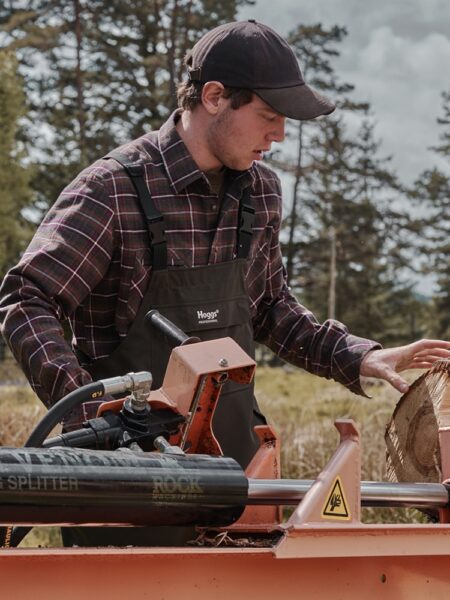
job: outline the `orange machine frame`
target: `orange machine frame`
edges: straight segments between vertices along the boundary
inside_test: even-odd
[[[450,528],[447,509],[441,511],[441,523],[434,525],[368,525],[360,523],[361,449],[359,434],[352,420],[336,421],[341,440],[337,450],[286,523],[281,523],[278,507],[248,507],[239,521],[227,531],[245,539],[247,532],[276,531],[278,540],[268,547],[252,547],[248,544],[234,547],[142,548],[98,548],[0,549],[0,564],[2,597],[17,600],[35,598],[77,600],[81,597],[117,599],[132,598],[179,600],[183,597],[201,599],[257,598],[261,600],[279,598],[311,598],[387,600],[439,598],[450,590]],[[255,364],[232,340],[224,339],[174,349],[162,388],[151,393],[149,400],[155,406],[170,406],[188,417],[192,407],[192,398],[196,398],[196,410],[205,411],[199,425],[191,428],[184,442],[197,452],[221,452],[213,435],[204,440],[213,412],[205,405],[207,393],[214,393],[226,375],[237,380],[251,381]],[[257,429],[262,446],[245,473],[251,478],[274,478],[280,476],[278,440],[269,426]],[[440,441],[444,480],[450,479],[450,424],[443,418],[441,422]]]

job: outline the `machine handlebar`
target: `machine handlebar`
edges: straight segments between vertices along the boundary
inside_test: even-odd
[[[153,309],[148,312],[145,317],[145,321],[150,327],[154,327],[166,337],[171,348],[178,346],[199,342],[200,338],[193,336],[189,336],[175,325],[175,324],[165,317],[157,310]]]

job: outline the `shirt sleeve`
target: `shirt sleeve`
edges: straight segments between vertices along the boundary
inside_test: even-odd
[[[367,352],[382,347],[374,341],[350,334],[346,326],[335,319],[330,319],[321,324],[310,310],[299,303],[287,286],[285,270],[283,266],[279,240],[280,217],[271,228],[264,251],[259,253],[253,265],[254,272],[249,279],[250,283],[257,280],[258,275],[265,274],[265,289],[253,303],[253,323],[255,340],[266,345],[281,358],[316,375],[338,381],[353,392],[367,397],[361,386],[360,379],[360,365]]]
[[[5,276],[0,293],[0,325],[4,337],[36,393],[48,407],[71,391],[91,381],[90,375],[81,368],[69,344],[65,339],[61,322],[70,316],[102,278],[110,265],[113,249],[114,215],[109,203],[109,196],[103,182],[95,177],[80,176],[64,190],[41,224],[19,263]]]

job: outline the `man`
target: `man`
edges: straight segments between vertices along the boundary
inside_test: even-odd
[[[408,386],[397,372],[411,367],[428,368],[436,358],[450,356],[450,342],[425,341],[385,351],[377,343],[351,335],[342,324],[331,319],[322,325],[288,292],[278,240],[281,220],[281,192],[278,177],[260,161],[273,143],[284,140],[285,117],[302,120],[332,113],[334,105],[305,84],[295,56],[285,41],[267,26],[251,21],[222,25],[203,36],[187,57],[188,79],[179,89],[180,107],[157,132],[148,133],[88,167],[65,189],[44,220],[19,264],[10,271],[3,283],[0,311],[3,334],[39,396],[49,406],[77,387],[99,378],[142,369],[150,370],[159,386],[169,354],[156,334],[147,332],[143,319],[149,308],[156,308],[185,331],[207,339],[231,335],[248,353],[253,354],[253,339],[268,345],[281,357],[316,374],[339,381],[361,395],[360,375],[384,378],[403,393]],[[264,421],[250,387],[228,386],[214,416],[214,429],[225,453],[247,466],[257,447],[253,426]],[[67,318],[73,332],[73,349],[65,342],[60,322]],[[71,427],[81,415],[72,415]]]

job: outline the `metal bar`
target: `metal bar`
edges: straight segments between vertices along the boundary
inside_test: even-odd
[[[187,420],[179,447],[180,447],[183,452],[185,451],[185,444],[186,444],[189,432],[191,426],[199,404],[201,396],[207,380],[207,375],[202,375],[197,388],[191,407],[187,416]]]
[[[393,507],[440,508],[449,506],[449,492],[445,485],[437,483],[398,483],[361,481],[361,505],[367,507]],[[248,503],[254,505],[292,505],[301,501],[306,493],[314,482],[314,480],[291,480],[287,479],[277,480],[263,480],[249,479]]]

